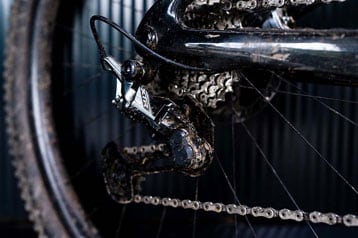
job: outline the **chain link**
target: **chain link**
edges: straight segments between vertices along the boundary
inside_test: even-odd
[[[350,214],[347,214],[343,216],[333,213],[325,213],[314,211],[308,213],[301,210],[291,210],[286,208],[282,209],[277,209],[270,207],[265,208],[259,206],[251,207],[244,205],[228,204],[209,202],[193,201],[188,199],[182,200],[176,198],[135,195],[133,201],[135,203],[143,203],[149,205],[188,209],[195,210],[201,210],[211,212],[233,214],[243,216],[250,215],[256,217],[260,217],[269,219],[278,218],[282,220],[290,220],[298,222],[307,221],[314,223],[318,223],[330,225],[342,224],[348,227],[358,227],[358,216]],[[232,1],[223,0],[197,0],[192,3],[198,5],[212,5],[218,3],[224,3],[225,6],[230,8],[235,7],[239,10],[251,10],[260,7],[269,8],[276,7],[280,7],[292,5],[310,5],[316,3],[344,2],[346,0],[244,0],[237,1],[235,5]],[[144,156],[151,153],[158,152],[165,152],[166,144],[160,144],[158,145],[153,145],[133,147],[125,147],[124,150],[128,154],[140,156]]]
[[[230,5],[230,9],[235,7],[239,10],[252,10],[256,8],[262,7],[263,8],[270,8],[287,6],[291,6],[306,5],[306,6],[311,5],[315,3],[324,3],[326,4],[334,2],[344,2],[347,0],[242,0],[236,1],[236,3],[237,4],[233,4],[235,1],[223,0],[197,0],[192,3],[199,6],[206,5],[212,5],[220,3],[224,5],[226,8]]]
[[[202,210],[208,212],[224,213],[243,216],[249,215],[269,219],[278,218],[282,220],[290,220],[298,222],[307,221],[314,223],[318,223],[330,225],[342,224],[348,227],[358,227],[358,216],[350,214],[347,214],[343,216],[333,213],[324,213],[316,211],[307,213],[307,212],[300,210],[291,210],[286,208],[282,209],[277,209],[270,207],[267,208],[258,206],[251,207],[244,205],[228,204],[209,202],[194,201],[187,199],[181,200],[176,198],[164,197],[164,198],[153,196],[142,196],[138,194],[134,196],[133,203],[143,203],[149,205],[161,206],[177,208],[181,208],[195,210]],[[129,147],[124,148],[125,153],[132,155],[144,157],[156,152],[166,153],[166,144],[158,144],[156,145],[149,145]]]
[[[301,210],[292,210],[285,208],[281,210],[270,207],[267,208],[258,206],[253,207],[249,207],[245,205],[228,204],[208,202],[194,201],[186,199],[182,200],[175,198],[166,197],[162,198],[154,196],[147,196],[135,195],[134,200],[135,203],[143,203],[149,205],[169,207],[196,210],[202,210],[208,212],[224,213],[243,216],[249,215],[269,219],[278,218],[284,220],[290,220],[298,222],[307,221],[314,223],[318,223],[332,225],[342,224],[348,227],[358,227],[358,217],[352,214],[348,214],[343,216],[333,213],[323,213],[315,211],[308,213]]]
[[[123,150],[126,154],[130,155],[134,155],[139,156],[148,154],[156,152],[167,152],[167,145],[165,144],[154,144],[150,145],[137,146],[129,147],[124,147]]]

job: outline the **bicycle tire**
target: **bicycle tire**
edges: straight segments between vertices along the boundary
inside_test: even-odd
[[[15,168],[22,199],[25,201],[25,208],[29,213],[29,217],[40,237],[98,237],[97,231],[86,218],[70,186],[65,184],[66,174],[58,162],[58,169],[62,171],[56,179],[61,179],[58,185],[65,189],[70,202],[60,201],[56,198],[55,191],[49,188],[51,183],[48,176],[44,175],[45,171],[39,147],[39,135],[35,133],[36,122],[33,113],[36,109],[29,107],[31,98],[31,72],[41,79],[43,89],[50,86],[46,80],[50,77],[48,67],[51,67],[50,50],[52,30],[59,1],[14,1],[11,9],[9,31],[6,42],[5,79],[5,104],[7,128],[10,151],[14,158],[13,164]],[[55,138],[53,129],[50,122],[45,129],[46,135]],[[50,150],[55,154],[55,160],[59,159],[55,140],[53,140]],[[67,214],[61,213],[59,206],[70,206],[67,210]],[[48,101],[43,101],[44,110],[51,110],[45,105]],[[31,57],[35,54],[41,56],[32,61]],[[32,71],[31,66],[38,68],[36,73]],[[47,114],[47,120],[51,121],[50,114]]]

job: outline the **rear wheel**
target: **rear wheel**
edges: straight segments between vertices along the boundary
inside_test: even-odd
[[[115,82],[110,76],[103,74],[99,66],[96,46],[89,33],[89,17],[94,14],[108,15],[133,33],[150,2],[126,1],[79,1],[74,4],[46,0],[36,1],[15,1],[12,9],[10,31],[7,42],[6,79],[6,108],[11,150],[15,158],[14,162],[26,207],[40,235],[84,237],[109,236],[123,236],[138,237],[144,234],[152,236],[226,236],[238,234],[249,237],[252,223],[257,234],[268,231],[276,238],[280,232],[291,235],[310,234],[310,229],[305,226],[277,222],[269,228],[267,223],[250,219],[249,226],[245,220],[235,216],[219,215],[165,208],[155,208],[144,205],[118,205],[108,197],[102,180],[100,151],[108,141],[114,140],[125,146],[141,145],[149,142],[141,127],[120,116],[110,103],[114,94]],[[352,213],[357,210],[357,196],[346,187],[302,140],[287,125],[278,114],[267,106],[263,112],[242,126],[235,114],[217,120],[216,149],[223,166],[224,175],[219,164],[215,163],[204,177],[193,179],[174,174],[150,176],[141,186],[145,194],[233,203],[235,199],[229,185],[230,182],[243,204],[295,208],[284,192],[257,149],[258,145],[276,167],[302,209],[309,210],[336,211],[341,214]],[[353,185],[358,185],[356,154],[357,127],[345,119],[337,120],[336,114],[315,100],[309,101],[307,97],[323,100],[329,99],[327,103],[349,115],[352,121],[358,119],[357,108],[358,95],[356,89],[303,85],[285,85],[279,89],[275,88],[277,95],[273,102],[289,121],[295,121],[295,125],[324,155]],[[106,27],[99,30],[112,54],[122,60],[132,56],[131,44]],[[328,232],[341,232],[354,235],[355,231],[331,227]],[[254,142],[245,129],[258,138]],[[318,227],[319,232],[327,232],[328,228]],[[324,98],[315,97],[316,93],[322,93]],[[303,92],[294,87],[302,87]],[[246,90],[251,90],[246,84]]]

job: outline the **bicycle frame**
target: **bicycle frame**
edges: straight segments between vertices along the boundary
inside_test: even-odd
[[[155,3],[153,7],[146,14],[136,32],[137,37],[141,42],[145,42],[158,53],[175,61],[191,65],[191,66],[208,68],[214,71],[221,71],[245,68],[249,66],[262,68],[270,70],[279,70],[284,72],[309,73],[321,77],[320,81],[324,83],[358,86],[358,30],[314,30],[310,29],[294,30],[268,29],[249,29],[219,31],[215,30],[201,30],[191,29],[183,25],[181,17],[189,1],[185,0],[163,0]],[[313,81],[315,77],[311,79],[304,79]]]

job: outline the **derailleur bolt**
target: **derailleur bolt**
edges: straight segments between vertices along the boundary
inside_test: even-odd
[[[145,72],[141,64],[134,60],[128,60],[124,62],[122,68],[122,73],[126,80],[133,81],[139,79],[143,77]]]

